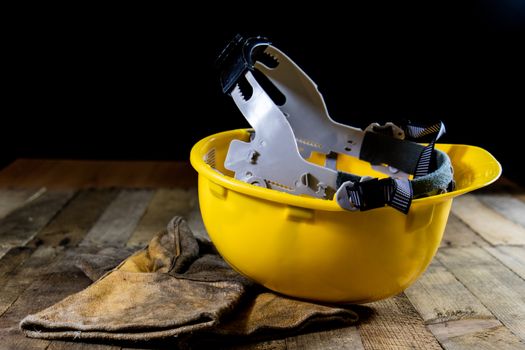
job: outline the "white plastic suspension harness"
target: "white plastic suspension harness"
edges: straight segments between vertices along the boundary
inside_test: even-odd
[[[368,210],[388,205],[405,213],[409,210],[412,198],[442,193],[453,188],[453,178],[450,160],[446,154],[434,149],[435,142],[445,131],[444,125],[440,122],[428,126],[409,124],[399,127],[390,122],[382,126],[375,123],[363,130],[335,122],[329,116],[324,101],[315,84],[296,64],[267,40],[259,37],[245,39],[237,35],[223,51],[218,61],[221,71],[221,82],[223,91],[231,96],[238,107],[255,131],[249,142],[232,140],[224,166],[235,173],[235,178],[255,185],[299,195],[305,194],[319,198],[330,199],[336,194],[336,199],[341,207],[350,210]],[[334,157],[338,152],[370,162],[375,169],[385,173],[391,177],[381,179],[359,176],[336,170]],[[326,167],[322,167],[304,160],[314,151],[327,155]],[[424,137],[430,138],[430,144],[424,146],[412,141]]]

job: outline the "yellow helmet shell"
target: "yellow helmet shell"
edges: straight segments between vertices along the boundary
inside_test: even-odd
[[[395,295],[411,285],[425,270],[439,247],[454,197],[487,185],[496,180],[501,173],[501,166],[491,154],[478,147],[464,145],[436,144],[437,148],[447,153],[453,165],[456,189],[448,193],[413,200],[408,216],[390,206],[362,212],[344,210],[334,201],[295,195],[255,186],[235,179],[223,165],[231,139],[248,141],[249,131],[241,129],[212,135],[203,139],[193,146],[190,157],[193,166],[199,174],[199,199],[203,220],[210,237],[223,258],[238,272],[274,291],[295,297],[327,302],[365,303]],[[360,175],[383,177],[387,176],[373,170],[370,164],[349,156],[339,155],[337,161],[338,169]],[[315,153],[309,161],[324,165],[324,156]]]

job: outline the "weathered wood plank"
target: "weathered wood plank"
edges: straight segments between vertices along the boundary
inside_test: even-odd
[[[491,208],[495,210],[499,213],[505,217],[522,226],[525,227],[525,202],[518,199],[509,194],[503,193],[492,193],[490,194],[477,194],[476,197],[480,199],[482,203]]]
[[[24,291],[4,314],[0,318],[0,328],[12,328],[16,326],[22,318],[29,314],[35,313],[45,308],[50,306],[66,297],[83,289],[92,283],[84,274],[77,270],[65,272],[46,274],[36,277],[34,282]],[[11,343],[17,343],[26,336],[20,331],[16,331],[11,333],[8,337],[4,338],[2,342]],[[67,264],[69,262],[65,261],[63,263]]]
[[[52,305],[65,297],[81,290],[88,286],[92,282],[84,274],[75,267],[69,257],[65,255],[64,246],[57,247],[41,245],[29,259],[21,266],[23,270],[18,274],[13,274],[14,286],[27,285],[23,290],[18,290],[19,293],[6,310],[0,317],[0,328],[13,329],[3,340],[6,344],[17,344],[30,342],[29,345],[35,344],[39,346],[43,343],[38,340],[26,340],[24,334],[16,328],[23,317]],[[78,213],[65,210],[48,226],[52,226],[54,221],[69,223],[67,219],[68,215],[73,221]],[[17,291],[16,288],[8,291]]]
[[[4,218],[0,220],[0,246],[8,247],[13,246],[20,246],[24,245],[32,239],[60,210],[70,199],[73,195],[73,191],[55,191],[46,193],[22,207],[12,212]]]
[[[50,341],[39,339],[33,339],[23,336],[17,325],[13,327],[7,328],[0,328],[0,349],[4,350],[46,350],[50,343]]]
[[[102,190],[82,190],[75,196],[56,218],[45,227],[30,244],[35,246],[44,245],[56,247],[60,246],[67,247],[72,247],[77,246],[84,237],[88,231],[103,213],[105,209],[115,198],[119,191],[112,189]]]
[[[80,244],[82,246],[124,246],[137,225],[153,195],[153,191],[149,190],[122,190],[108,207],[84,238]]]
[[[70,201],[66,207],[44,228],[39,232],[29,244],[30,247],[38,246],[31,256],[16,268],[0,277],[0,316],[4,313],[23,291],[38,277],[46,274],[58,254],[61,254],[64,249],[73,245],[80,240],[93,225],[104,210],[110,199],[112,191],[101,190],[103,191],[84,191]],[[65,232],[61,227],[69,228],[70,241],[65,244],[59,244],[65,241],[59,236]],[[48,244],[37,244],[37,242],[47,242]],[[54,235],[56,231],[62,232]]]
[[[16,268],[22,263],[33,253],[34,249],[27,247],[13,247],[15,248],[10,248],[8,252],[4,256],[0,258],[0,278],[6,274],[12,271]]]
[[[442,241],[440,247],[456,247],[477,245],[480,246],[489,246],[488,242],[483,239],[482,237],[477,234],[454,214],[455,213],[450,213],[447,224]]]
[[[11,212],[21,206],[25,204],[29,201],[33,200],[37,198],[44,193],[47,189],[43,188],[39,190],[31,189],[0,189],[0,219],[4,217]]]
[[[525,281],[507,268],[493,256],[481,248],[475,247],[467,248],[451,248],[439,250],[437,257],[447,268],[451,272],[507,327],[521,339],[525,339]]]
[[[495,211],[489,208],[485,205],[472,194],[467,194],[454,199],[452,210],[458,217],[479,234],[493,245],[504,244],[525,244],[525,228],[504,217]]]
[[[423,276],[404,292],[422,317],[426,324],[470,318],[479,319],[488,319],[493,318],[491,312],[487,310],[479,300],[474,296],[438,261],[434,260],[429,267]]]
[[[494,319],[492,320],[462,320],[430,325],[428,327],[446,350],[462,350],[466,349],[485,350],[525,350],[525,343],[513,334],[498,321]]]
[[[145,246],[157,232],[165,228],[169,221],[176,215],[187,217],[193,205],[195,193],[184,189],[161,189],[156,191],[148,206],[144,215],[141,219],[127,243],[129,247]]]
[[[2,322],[3,317],[10,308],[14,302],[16,302],[21,294],[36,280],[45,275],[48,265],[58,253],[55,248],[42,246],[35,251],[28,260],[11,272],[0,278],[0,337],[2,346],[7,349],[46,349],[50,341],[26,338],[18,328],[18,323],[21,317],[15,320],[11,320],[7,322]],[[50,293],[54,294],[54,290]]]
[[[494,318],[489,319],[482,319],[484,320],[474,319],[458,320],[439,323],[435,324],[431,324],[427,326],[438,340],[440,341],[455,337],[460,336],[467,334],[474,333],[493,328],[502,326],[501,322]]]
[[[22,318],[30,314],[35,313],[54,304],[66,297],[83,289],[92,283],[82,272],[77,269],[73,270],[73,266],[69,270],[71,271],[63,272],[67,267],[63,267],[61,272],[57,273],[48,271],[34,279],[29,288],[25,289],[11,306],[0,318],[0,328],[8,328],[18,324]],[[69,264],[64,259],[61,264]]]
[[[525,280],[525,246],[498,246],[496,247],[486,247],[485,249],[499,260],[505,265]]]
[[[301,349],[310,350],[336,350],[341,349],[364,350],[364,347],[356,327],[354,326],[353,326],[331,330],[308,333],[292,337],[286,338],[286,348],[289,350],[297,350]]]
[[[12,304],[27,287],[36,279],[40,276],[45,274],[49,264],[54,260],[58,252],[56,248],[41,246],[31,256],[31,257],[12,271],[6,274],[0,278],[0,316],[4,314]]]
[[[425,326],[423,321],[404,294],[400,295],[377,302],[366,304],[375,311],[367,318],[363,319],[359,325],[357,326],[365,349],[442,349],[437,341]]]

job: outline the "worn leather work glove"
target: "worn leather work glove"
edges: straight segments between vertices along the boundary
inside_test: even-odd
[[[284,297],[256,285],[230,268],[216,252],[211,244],[197,241],[184,220],[176,216],[164,230],[156,235],[147,247],[133,254],[114,269],[99,277],[109,264],[96,257],[91,265],[84,259],[82,268],[91,279],[100,278],[89,287],[36,314],[27,316],[21,323],[21,328],[31,338],[112,341],[118,340],[135,342],[180,341],[224,338],[237,340],[242,338],[257,339],[276,337],[296,333],[308,325],[326,323],[351,323],[357,321],[357,314],[349,309],[316,304]]]

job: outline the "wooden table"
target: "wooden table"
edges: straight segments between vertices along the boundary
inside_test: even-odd
[[[18,160],[0,172],[0,349],[120,349],[116,346],[38,340],[26,338],[18,329],[18,322],[26,315],[42,309],[88,286],[89,280],[64,257],[78,245],[91,246],[117,245],[138,246],[143,244],[175,214],[186,216],[194,230],[204,230],[197,204],[195,175],[187,163],[170,162],[126,162]],[[442,244],[434,260],[426,272],[414,285],[398,296],[370,304],[360,312],[361,320],[357,326],[334,329],[316,330],[307,334],[260,343],[231,346],[226,348],[274,349],[525,349],[525,190],[508,181],[501,180],[486,191],[460,197],[455,200]]]

